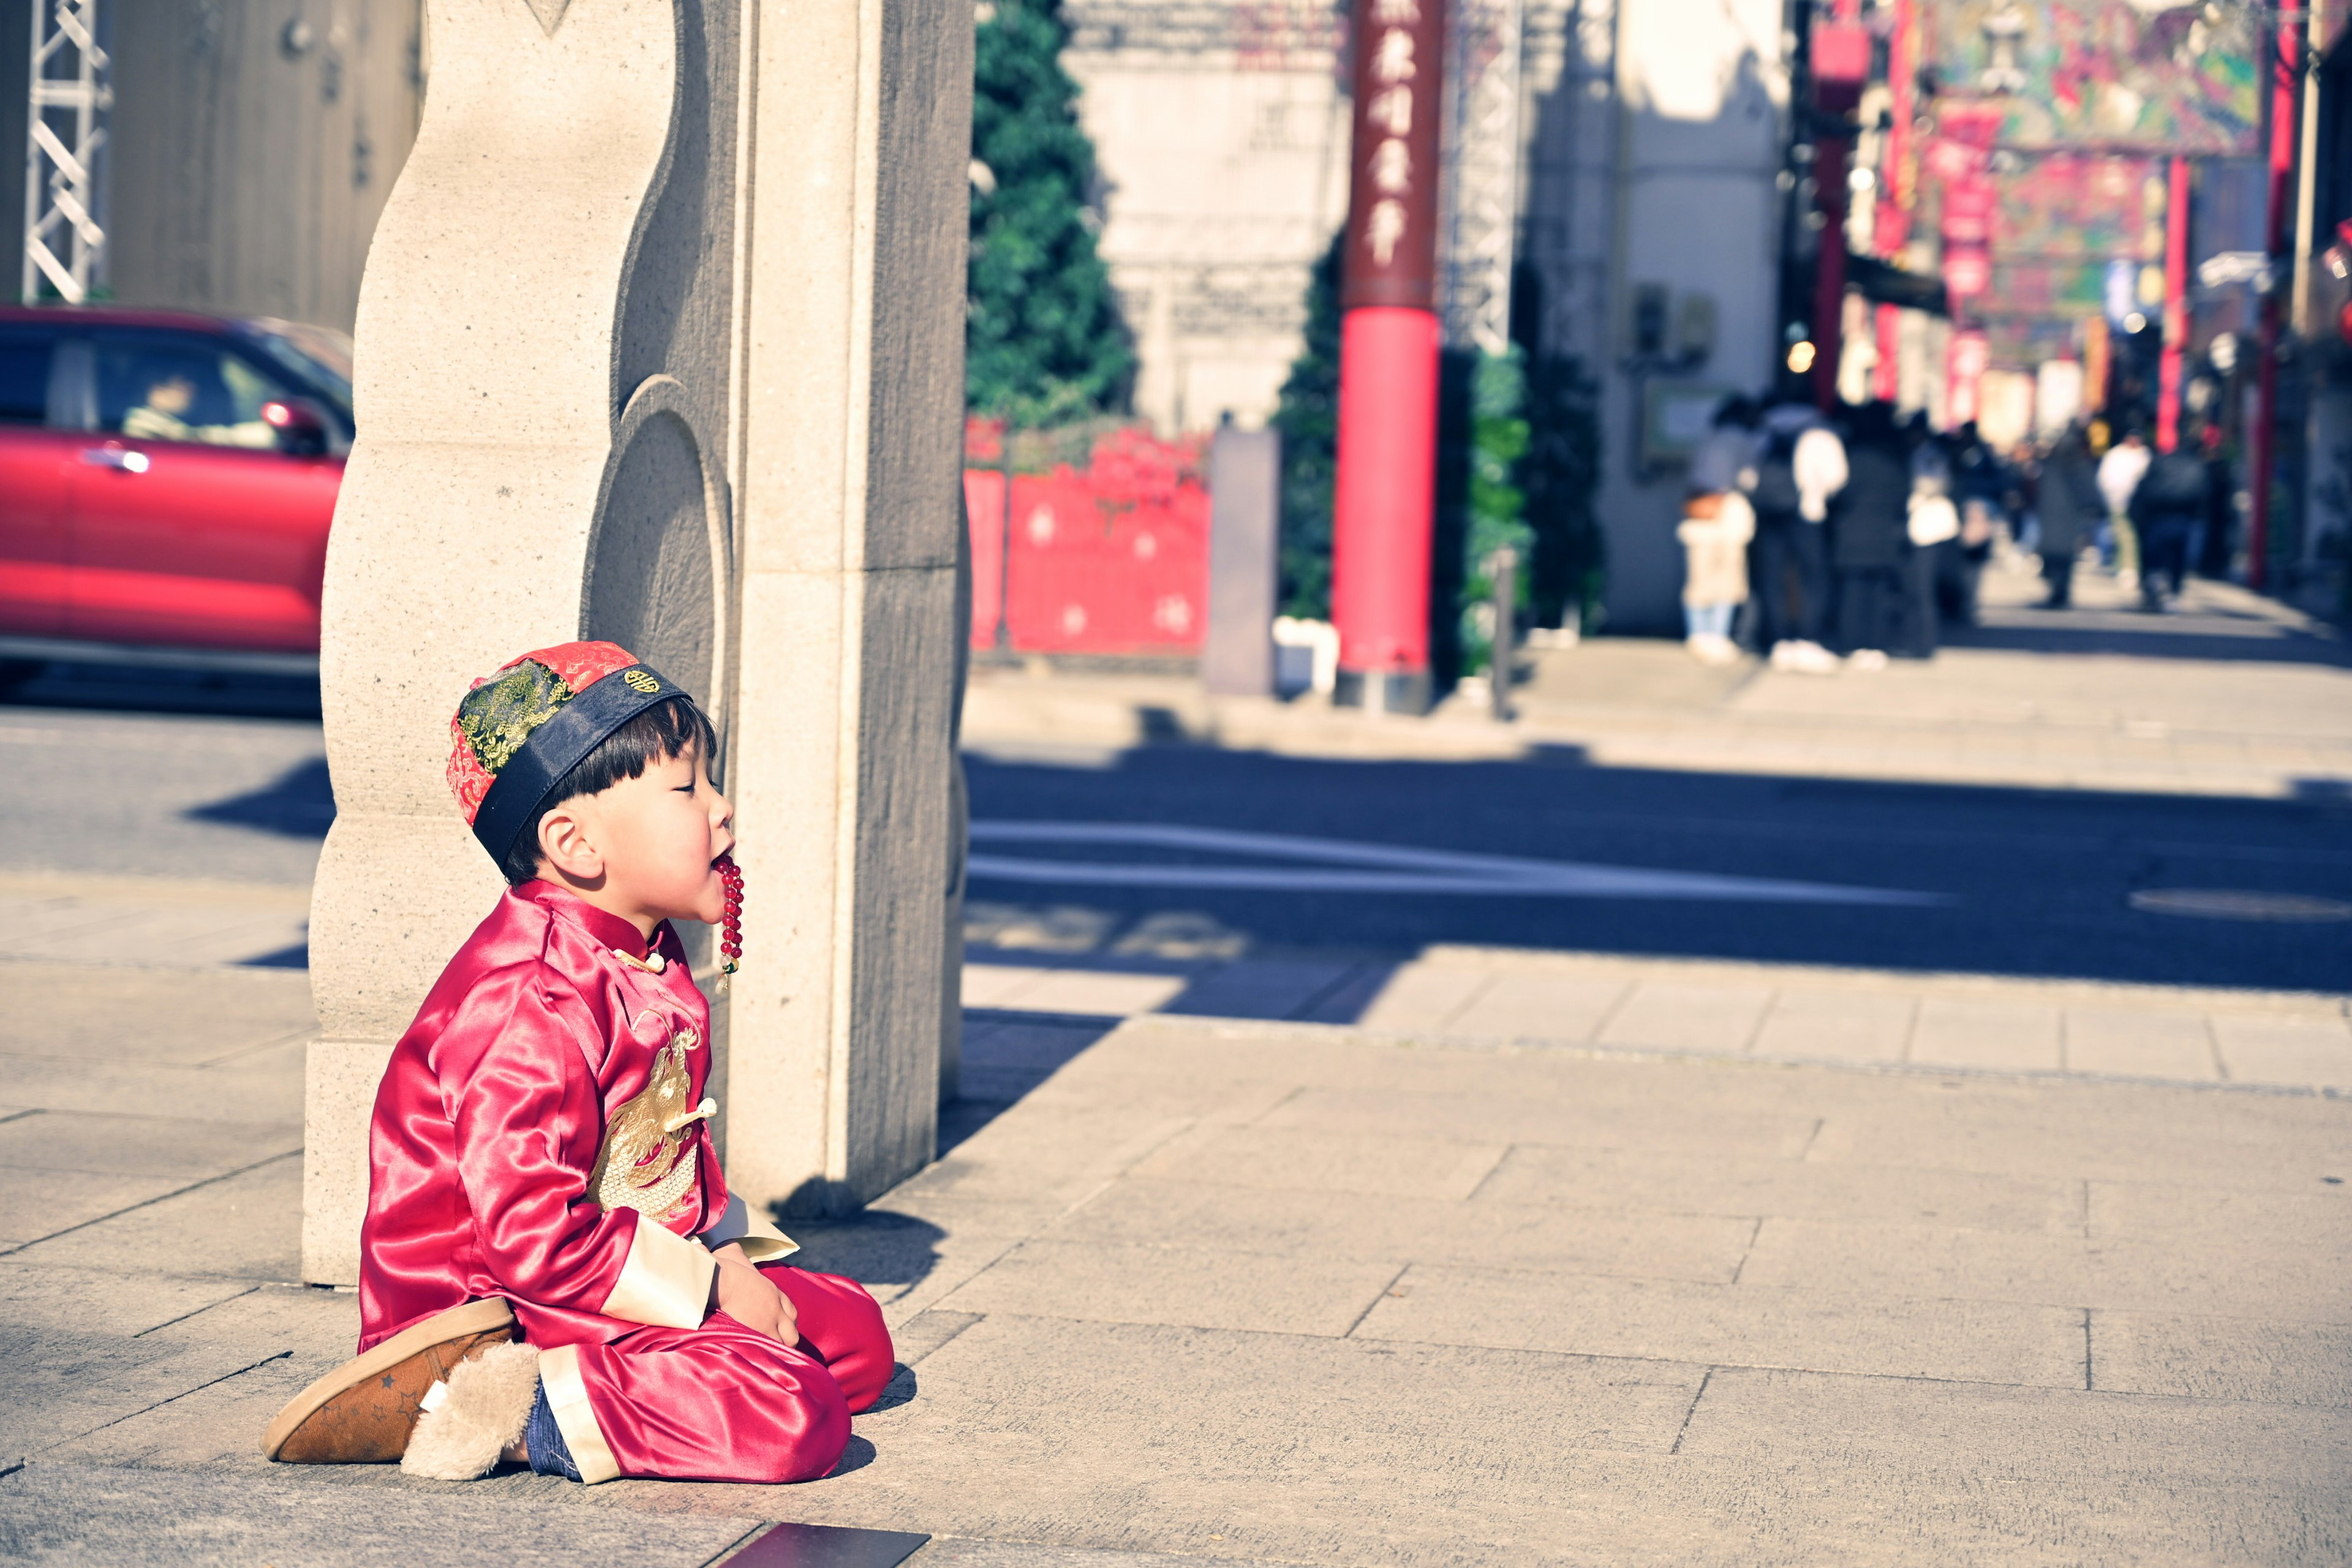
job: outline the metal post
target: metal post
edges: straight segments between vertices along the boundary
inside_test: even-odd
[[[1487,568],[1493,596],[1494,625],[1490,643],[1489,679],[1493,717],[1499,721],[1507,721],[1514,717],[1511,697],[1516,657],[1517,551],[1505,545],[1489,555]]]
[[[28,77],[25,247],[19,295],[26,303],[38,302],[45,283],[68,303],[81,304],[104,283],[103,169],[107,114],[111,106],[108,56],[100,40],[99,0],[34,0]]]

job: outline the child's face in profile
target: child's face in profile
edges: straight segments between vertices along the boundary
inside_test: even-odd
[[[731,805],[712,784],[701,757],[693,751],[654,762],[638,778],[623,780],[604,791],[562,803],[549,814],[542,836],[543,870],[562,870],[564,880],[596,906],[633,921],[648,932],[661,920],[719,922],[724,910],[724,886],[714,863],[732,849]]]

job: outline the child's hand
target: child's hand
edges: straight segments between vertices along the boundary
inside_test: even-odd
[[[795,1310],[792,1301],[745,1258],[740,1244],[730,1243],[713,1251],[718,1266],[715,1288],[719,1309],[745,1327],[776,1339],[788,1347],[799,1343]]]

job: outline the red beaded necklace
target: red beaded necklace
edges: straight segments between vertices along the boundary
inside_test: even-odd
[[[740,954],[740,916],[742,898],[742,873],[730,854],[719,858],[715,864],[721,877],[724,889],[724,902],[721,927],[722,972],[730,975],[737,971]]]

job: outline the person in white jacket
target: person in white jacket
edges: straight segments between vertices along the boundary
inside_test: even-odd
[[[2095,481],[2109,513],[2110,536],[2113,542],[2111,563],[2120,584],[2127,588],[2137,584],[2139,574],[2139,552],[2137,533],[2128,513],[2130,503],[2153,458],[2139,429],[2132,428],[2100,459]]]
[[[1755,542],[1751,552],[1752,587],[1759,609],[1759,646],[1769,650],[1775,668],[1807,673],[1830,673],[1838,668],[1838,658],[1822,646],[1830,588],[1825,524],[1830,501],[1847,483],[1848,467],[1843,444],[1811,405],[1788,401],[1764,415],[1760,452],[1742,483],[1755,513]]]

